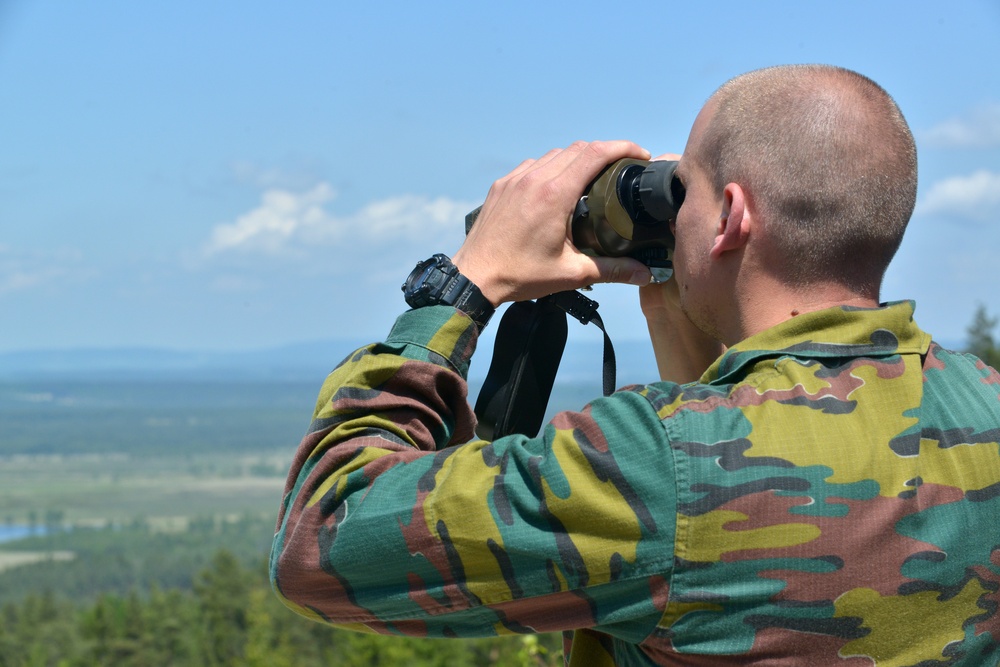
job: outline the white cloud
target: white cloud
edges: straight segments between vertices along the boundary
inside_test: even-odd
[[[940,214],[985,222],[996,218],[996,209],[1000,206],[1000,175],[986,170],[980,170],[970,175],[952,177],[933,184],[927,194],[918,202],[916,214]]]
[[[315,228],[335,229],[336,223],[326,212],[323,205],[335,196],[332,190],[325,182],[304,193],[298,194],[285,190],[273,189],[264,192],[259,206],[237,218],[234,222],[216,226],[204,249],[207,255],[236,250],[248,250],[272,254],[282,253],[288,249],[294,238],[309,234]]]
[[[943,147],[966,148],[984,148],[1000,146],[1000,103],[996,103],[978,107],[965,116],[953,118],[933,127],[921,134],[931,144]]]
[[[464,216],[475,206],[467,202],[457,202],[441,197],[431,200],[423,197],[411,196],[398,196],[385,200],[369,204],[354,219],[360,230],[368,239],[379,241],[402,237],[412,238],[424,233],[460,226],[464,231]]]
[[[376,245],[400,247],[409,242],[439,238],[442,234],[464,229],[464,215],[476,205],[440,197],[433,199],[411,195],[402,195],[371,203],[353,215],[334,215],[327,206],[337,196],[328,183],[321,183],[308,190],[298,193],[285,189],[269,189],[263,193],[259,205],[231,222],[216,226],[203,248],[205,257],[247,255],[300,260],[316,252],[326,252],[332,247],[350,245],[355,252],[364,252],[366,248]]]
[[[18,251],[8,246],[0,245],[0,295],[9,294],[53,284],[61,281],[66,282],[84,280],[88,274],[79,267],[80,255],[78,251],[63,248],[38,251]]]

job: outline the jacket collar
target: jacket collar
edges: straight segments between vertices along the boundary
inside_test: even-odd
[[[885,357],[900,354],[926,354],[932,338],[917,326],[913,319],[914,301],[898,301],[884,304],[876,308],[861,308],[850,306],[839,306],[799,315],[744,340],[730,348],[705,372],[699,382],[707,384],[726,384],[741,380],[757,362],[764,360],[788,357],[815,359],[846,357]]]

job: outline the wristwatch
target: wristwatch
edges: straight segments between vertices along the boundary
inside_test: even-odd
[[[477,286],[459,272],[457,268],[446,255],[439,253],[417,264],[401,287],[406,303],[413,308],[442,304],[453,306],[471,317],[481,332],[486,325],[496,309],[483,295]]]

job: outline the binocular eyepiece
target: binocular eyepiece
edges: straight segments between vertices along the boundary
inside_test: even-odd
[[[612,164],[599,174],[578,202],[572,218],[572,232],[574,244],[584,253],[596,256],[626,256],[638,259],[650,267],[656,282],[666,281],[672,273],[673,236],[669,225],[674,222],[684,197],[684,187],[675,176],[677,161],[657,161],[653,162],[631,159],[622,159]]]
[[[582,252],[591,256],[632,257],[649,266],[655,282],[663,282],[671,277],[674,240],[670,228],[684,199],[684,187],[675,176],[676,161],[647,161],[632,159],[622,159],[606,167],[590,185],[577,203],[571,220],[573,244]],[[466,234],[471,229],[480,211],[480,207],[466,215]]]

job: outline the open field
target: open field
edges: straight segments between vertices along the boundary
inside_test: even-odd
[[[284,454],[258,454],[237,458],[214,454],[161,458],[143,458],[123,454],[18,456],[0,457],[0,521],[17,524],[36,524],[49,523],[85,525],[128,521],[140,516],[152,521],[186,517],[217,516],[246,513],[276,513],[284,481],[284,475],[291,452]]]
[[[70,551],[34,551],[8,552],[0,551],[0,572],[13,568],[34,563],[49,561],[59,562],[72,560],[75,556],[75,553]]]
[[[98,525],[142,518],[151,522],[250,513],[256,515],[276,513],[285,474],[294,449],[308,421],[317,390],[316,382],[170,381],[136,380],[94,381],[48,378],[0,384],[0,523],[36,525]]]
[[[190,517],[276,513],[291,456],[309,421],[320,381],[136,380],[42,379],[0,382],[0,523],[33,525],[60,524],[82,525],[129,521],[138,517],[151,521],[182,521]],[[598,394],[587,385],[556,385],[548,414],[558,409],[577,408]]]
[[[0,456],[20,455],[123,454],[157,459],[219,453],[238,457],[295,445],[308,423],[320,382],[256,382],[153,380],[86,381],[74,379],[40,379],[18,382],[0,382]]]

